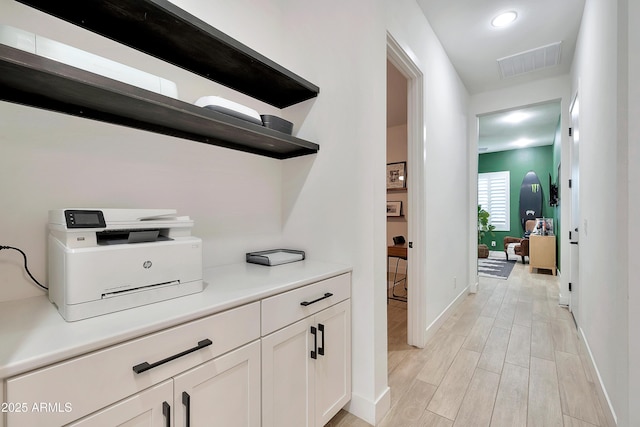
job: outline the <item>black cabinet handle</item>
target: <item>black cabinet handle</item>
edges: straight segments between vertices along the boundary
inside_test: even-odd
[[[186,419],[186,427],[190,427],[190,396],[187,392],[183,392],[182,395],[182,402],[185,407]]]
[[[212,340],[206,339],[201,341],[194,347],[159,361],[151,364],[144,362],[140,364],[133,366],[133,371],[137,374],[139,374],[146,371],[191,353],[199,350],[208,346],[212,345]]]
[[[333,296],[333,295],[334,294],[326,292],[323,296],[319,298],[309,302],[305,301],[301,302],[300,305],[305,306],[307,306]]]
[[[162,411],[165,418],[166,423],[165,424],[166,427],[171,427],[170,407],[169,402],[168,404],[165,400],[163,403],[163,407]]]
[[[321,345],[322,346],[318,348],[318,354],[324,356],[325,352],[324,346],[325,348],[324,334],[324,325],[322,324],[318,324],[318,331],[322,333]]]
[[[310,331],[314,336],[314,350],[311,351],[310,356],[313,359],[317,359],[317,331],[315,327],[311,326]]]

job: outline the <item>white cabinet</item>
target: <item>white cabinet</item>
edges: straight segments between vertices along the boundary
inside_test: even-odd
[[[310,328],[313,323],[314,318],[308,318],[272,334],[262,339],[262,427],[309,427],[314,425],[315,419],[315,372],[310,353],[313,349],[313,343],[310,337]]]
[[[173,425],[172,419],[173,385],[171,379],[108,407],[69,425],[69,427],[119,426],[124,427],[167,427]]]
[[[250,344],[201,365],[162,383],[134,395],[71,424],[70,427],[114,426],[139,427],[159,427],[199,425],[218,425],[228,427],[260,427],[260,342],[256,341]]]
[[[254,302],[243,306],[174,327],[11,378],[6,381],[6,400],[13,402],[24,402],[30,410],[21,413],[13,412],[7,414],[7,427],[63,425],[107,408],[114,413],[119,410],[110,408],[114,403],[138,394],[166,380],[177,377],[193,368],[207,366],[215,370],[222,366],[246,363],[254,377],[259,370],[260,303]],[[254,341],[251,364],[244,352],[230,352]],[[41,403],[51,403],[52,407],[39,411],[32,410],[33,406]],[[173,397],[167,402],[172,403]]]
[[[282,314],[302,306],[301,320],[262,337],[262,427],[305,427],[324,426],[351,398],[351,324],[349,291],[350,279],[349,274],[264,300],[262,310],[263,319],[270,316],[271,312],[278,313],[281,318],[292,318]],[[341,295],[342,302],[335,303],[331,298]]]
[[[74,426],[79,427],[107,426],[150,427],[214,426],[235,427],[312,427],[325,425],[351,398],[351,338],[350,273],[345,273],[261,299],[257,295],[239,306],[108,346],[3,379],[0,383],[0,396],[4,402],[19,403],[21,411],[0,414],[0,427]]]
[[[134,395],[71,424],[70,427],[114,426],[131,427],[153,427],[218,425],[228,427],[260,427],[260,342],[256,341],[250,344],[201,365],[162,383]]]
[[[316,426],[324,426],[351,398],[351,322],[350,299],[321,312],[315,316],[318,325],[319,343],[317,360],[315,364],[316,372],[315,398],[316,404]],[[324,331],[319,330],[324,326]],[[323,353],[319,352],[322,347]]]
[[[250,344],[223,356],[203,364],[189,371],[174,378],[175,401],[175,426],[190,426],[260,427],[260,342],[256,341]]]

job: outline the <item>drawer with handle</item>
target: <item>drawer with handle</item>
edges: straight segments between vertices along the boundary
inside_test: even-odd
[[[347,273],[296,289],[262,300],[262,337],[306,317],[316,313],[341,301],[350,298],[350,286],[351,274]]]
[[[33,404],[50,403],[50,407],[63,409],[46,413],[34,411],[7,414],[7,426],[52,426],[70,422],[156,384],[258,338],[260,331],[260,302],[250,304],[167,329],[11,378],[6,381],[6,401],[23,402],[31,409]]]

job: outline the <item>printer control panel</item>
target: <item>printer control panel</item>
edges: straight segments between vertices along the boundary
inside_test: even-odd
[[[106,224],[103,212],[99,210],[66,210],[64,211],[67,228],[105,228]]]

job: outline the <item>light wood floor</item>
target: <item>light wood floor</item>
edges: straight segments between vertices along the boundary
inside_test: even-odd
[[[518,261],[508,280],[481,278],[479,293],[468,295],[423,350],[406,345],[406,304],[392,300],[388,308],[388,367],[391,392],[391,409],[379,425],[383,427],[413,426],[462,427],[488,426],[495,427],[542,426],[575,427],[607,426],[575,327],[572,317],[566,308],[558,306],[558,289],[557,278],[540,270],[529,273],[529,266]],[[358,427],[370,425],[345,411],[341,411],[328,425]]]

